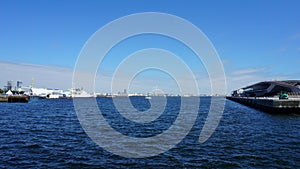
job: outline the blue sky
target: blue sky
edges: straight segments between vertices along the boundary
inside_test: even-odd
[[[0,5],[0,61],[4,67],[15,64],[16,69],[21,69],[26,64],[26,69],[30,69],[30,65],[45,66],[45,72],[58,68],[69,68],[71,73],[78,56],[84,44],[93,33],[106,24],[120,17],[139,12],[162,12],[178,16],[191,22],[205,33],[215,47],[224,65],[229,91],[238,87],[263,80],[270,80],[299,79],[300,75],[300,14],[299,10],[300,1],[236,1],[231,0],[227,1],[158,1],[130,0],[118,1],[112,0],[108,1],[73,1],[69,0],[53,1],[48,0],[36,1],[7,1],[1,0]],[[34,74],[35,69],[26,71],[27,76],[7,74],[7,69],[1,69],[2,78],[0,84],[4,86],[7,80],[21,80],[25,83],[30,83],[30,76],[35,79],[38,86],[43,87],[51,82]],[[114,64],[118,62],[117,58],[109,57],[107,63],[103,65],[103,69],[111,74]],[[150,38],[144,37],[145,46],[133,42],[129,44],[138,44],[132,49],[137,49],[151,46]],[[65,85],[54,83],[50,87],[65,88],[72,83],[64,75]],[[183,55],[194,71],[198,68],[202,72],[201,64],[195,64]],[[163,45],[167,40],[162,37],[158,47],[169,48]],[[174,50],[179,48],[171,46],[168,50]],[[136,42],[143,41],[137,38]],[[47,73],[41,76],[52,75]],[[127,49],[125,53],[131,51]]]

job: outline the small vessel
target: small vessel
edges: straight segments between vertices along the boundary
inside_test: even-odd
[[[95,95],[90,94],[87,92],[81,89],[72,89],[72,97],[75,98],[86,98],[95,97]]]
[[[145,99],[148,100],[152,99],[151,96],[145,96]]]
[[[57,92],[53,92],[49,94],[45,97],[48,99],[58,99],[64,96],[63,95],[63,94]]]

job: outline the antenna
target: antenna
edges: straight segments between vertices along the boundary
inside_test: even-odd
[[[32,78],[31,83],[31,88],[33,88],[34,82],[34,78]]]

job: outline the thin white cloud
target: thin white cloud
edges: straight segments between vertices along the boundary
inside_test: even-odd
[[[279,52],[284,52],[288,51],[288,47],[286,46],[282,46],[284,47],[280,47],[279,50],[278,48]]]
[[[32,82],[35,87],[63,88],[70,88],[72,84],[72,76],[73,70],[70,68],[54,66],[48,66],[38,65],[23,63],[16,63],[0,62],[1,72],[1,74],[0,85],[5,86],[7,82],[7,80],[13,80],[15,83],[18,79],[22,81],[24,86],[29,86]]]
[[[23,81],[24,86],[29,86],[34,78],[34,87],[41,87],[65,89],[72,87],[73,69],[65,67],[39,65],[23,63],[14,63],[0,62],[1,72],[1,76],[0,83],[1,87],[5,86],[8,80],[14,80],[15,83],[18,80]],[[261,81],[274,80],[293,79],[293,77],[299,77],[299,74],[290,75],[280,74],[273,74],[267,71],[265,67],[258,68],[250,68],[237,70],[226,73],[227,91],[220,91],[216,90],[212,91],[211,86],[211,82],[216,83],[216,87],[224,79],[214,79],[210,80],[208,75],[203,72],[194,72],[200,93],[204,94],[225,93],[229,94],[233,90]],[[147,93],[152,91],[156,87],[162,90],[166,93],[171,93],[176,94],[180,91],[175,81],[170,77],[147,75],[140,74],[142,75],[136,77],[131,83],[128,91],[133,92],[138,92]],[[113,71],[105,70],[99,70],[95,79],[95,91],[103,93],[110,92]],[[189,79],[188,81],[185,76],[180,76],[180,79],[175,79],[179,81],[183,82],[184,86],[192,86],[193,81]],[[92,87],[94,84],[75,84],[79,87],[83,87],[89,90],[89,92],[95,92]],[[125,86],[121,83],[127,79],[119,79],[120,84],[116,84],[116,90],[122,92]],[[94,77],[94,74],[84,74],[81,76],[83,79],[89,77]],[[193,94],[191,90],[189,94]]]
[[[227,74],[227,86],[228,86],[227,90],[227,94],[228,94],[232,91],[242,87],[247,86],[251,84],[256,83],[261,81],[270,80],[267,71],[266,73],[267,68],[263,67],[259,67],[261,68],[251,68],[241,69],[233,71],[232,72]]]
[[[300,33],[296,33],[296,34],[291,35],[289,39],[294,40],[299,40],[300,38]]]
[[[263,68],[253,68],[243,69],[237,70],[232,73],[234,75],[242,75],[249,74],[258,73],[263,71],[267,68],[261,67]]]

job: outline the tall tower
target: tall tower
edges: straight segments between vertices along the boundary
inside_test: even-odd
[[[16,85],[17,89],[22,88],[22,81],[17,81],[17,84]]]
[[[7,90],[12,90],[13,88],[13,82],[14,81],[10,80],[8,81],[7,82]]]

